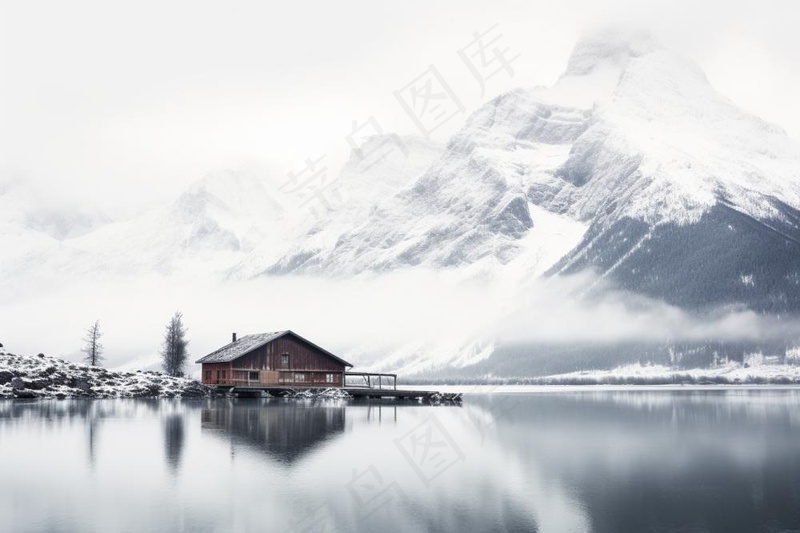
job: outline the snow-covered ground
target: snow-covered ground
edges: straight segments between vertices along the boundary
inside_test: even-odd
[[[191,379],[173,377],[154,372],[115,372],[103,368],[78,364],[42,355],[34,356],[21,356],[3,352],[0,348],[0,398],[24,398],[53,397],[57,398],[76,397],[111,398],[126,397],[200,397],[209,395],[208,388]]]
[[[697,384],[763,384],[786,384],[793,383],[800,384],[800,365],[774,364],[744,364],[736,362],[730,362],[714,367],[708,368],[678,369],[660,365],[647,365],[635,364],[622,366],[608,370],[581,371],[535,378],[533,381],[538,384]]]

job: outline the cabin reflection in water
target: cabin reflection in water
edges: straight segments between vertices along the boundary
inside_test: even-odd
[[[283,400],[242,400],[201,410],[202,431],[216,432],[230,439],[232,444],[242,444],[265,453],[282,462],[292,463],[328,440],[344,433],[345,425],[345,408],[341,403],[325,404],[307,404],[299,402],[287,402]]]

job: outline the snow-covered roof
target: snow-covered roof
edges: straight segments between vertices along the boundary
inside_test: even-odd
[[[289,330],[257,334],[245,335],[196,361],[196,363],[223,363],[230,362],[285,335],[289,334],[302,341],[348,367],[352,367],[352,365],[344,360]]]

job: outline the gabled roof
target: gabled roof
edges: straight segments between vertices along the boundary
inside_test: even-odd
[[[340,363],[348,367],[352,367],[353,365],[302,337],[289,330],[275,332],[246,335],[211,353],[196,361],[196,363],[223,363],[230,362],[285,335],[291,335],[304,342]]]

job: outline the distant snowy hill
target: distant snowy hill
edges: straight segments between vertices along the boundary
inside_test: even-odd
[[[263,241],[279,239],[285,215],[283,207],[275,200],[273,192],[262,177],[248,172],[228,171],[212,174],[194,183],[170,205],[152,211],[133,219],[107,226],[96,232],[71,241],[69,245],[91,258],[86,270],[101,268],[113,273],[124,271],[133,273],[152,270],[164,274],[197,275],[203,276],[221,272],[245,252]]]
[[[0,181],[0,224],[3,228],[0,237],[7,236],[15,232],[12,228],[16,227],[17,233],[34,232],[55,240],[62,240],[83,235],[111,222],[110,217],[98,211],[55,204],[52,199],[48,200],[43,199],[41,193],[21,180]]]
[[[20,180],[0,182],[0,275],[0,284],[6,286],[1,289],[6,297],[15,291],[22,290],[32,273],[35,277],[44,271],[51,272],[50,264],[61,254],[69,249],[64,243],[69,239],[92,233],[110,222],[110,218],[103,213],[60,205],[54,205],[53,201],[45,201],[37,190]]]
[[[10,184],[0,191],[0,218],[4,248],[11,251],[2,265],[3,279],[30,278],[58,279],[115,278],[145,273],[196,278],[207,281],[217,281],[227,278],[249,278],[264,272],[268,266],[287,254],[315,253],[333,246],[341,233],[363,218],[376,202],[392,196],[412,182],[440,153],[441,147],[417,137],[386,136],[369,138],[360,151],[355,151],[342,170],[330,170],[331,178],[340,183],[340,200],[332,202],[329,209],[318,209],[315,218],[309,208],[302,208],[265,176],[252,171],[230,170],[213,173],[194,183],[172,203],[119,222],[96,221],[75,213],[56,213],[42,209],[24,209],[20,194]]]
[[[0,246],[3,250],[4,264],[16,257],[31,252],[38,252],[57,243],[57,238],[31,225],[27,221],[32,206],[27,199],[29,195],[18,182],[2,182],[0,186]]]
[[[32,225],[28,229],[50,237],[50,241],[29,249],[21,249],[4,266],[4,277],[37,276],[43,279],[56,278],[60,280],[113,277],[150,273],[208,276],[228,268],[242,251],[280,233],[282,207],[272,199],[266,185],[256,176],[234,172],[226,172],[209,176],[195,183],[170,205],[155,209],[130,219],[101,225],[92,231],[79,233],[58,239]],[[26,241],[41,242],[44,236],[25,236]]]

